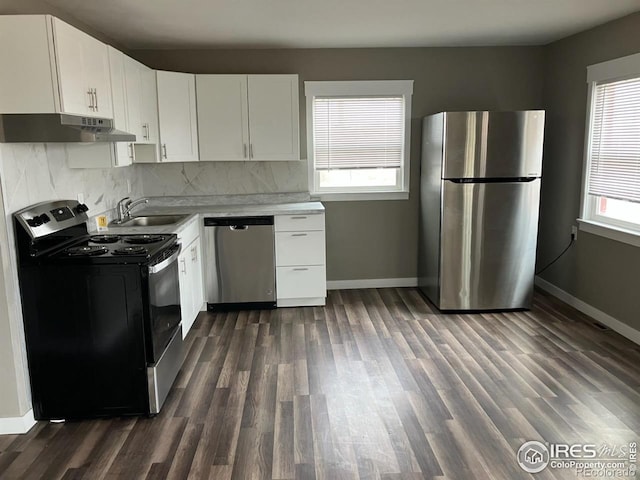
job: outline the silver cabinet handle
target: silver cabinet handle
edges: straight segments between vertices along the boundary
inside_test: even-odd
[[[134,160],[134,148],[132,143],[128,143],[130,144],[127,144],[129,152],[129,157],[133,162]]]
[[[91,111],[95,111],[93,89],[89,88],[90,89],[86,92],[89,96],[89,105],[88,107]]]
[[[99,111],[99,104],[97,94],[97,89],[95,88],[94,87],[93,92],[95,102],[94,103],[95,107],[95,111]]]
[[[181,272],[185,274],[186,274],[186,261],[184,258],[180,260],[182,266],[181,267]]]
[[[306,216],[294,216],[290,217],[291,219],[292,220],[298,220],[305,219],[308,217]]]
[[[167,159],[167,151],[166,144],[162,144],[163,158],[166,159]]]
[[[197,262],[197,249],[195,246],[191,248],[192,260],[193,263]]]
[[[310,269],[306,268],[293,268],[293,271],[307,271]]]
[[[143,132],[143,138],[147,140],[149,139],[148,127],[149,126],[145,123],[142,124]]]
[[[250,143],[249,146],[249,158],[253,158],[253,150],[252,143]]]
[[[293,237],[302,237],[307,236],[307,233],[296,233],[291,235]]]

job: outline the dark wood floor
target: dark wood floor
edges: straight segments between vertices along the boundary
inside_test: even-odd
[[[25,436],[0,436],[0,478],[56,479],[212,478],[337,479],[348,478],[488,480],[576,478],[575,471],[547,470],[533,476],[520,470],[514,454],[525,440],[571,443],[619,444],[640,439],[640,348],[613,332],[597,329],[586,316],[538,291],[533,311],[501,314],[448,315],[436,314],[414,289],[330,291],[327,308],[301,308],[210,314],[201,314],[188,338],[188,357],[162,412],[155,418],[129,418],[58,424],[39,423]]]

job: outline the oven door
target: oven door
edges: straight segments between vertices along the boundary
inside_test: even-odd
[[[165,254],[154,263],[150,264],[148,268],[149,302],[149,318],[150,352],[148,352],[148,362],[153,364],[158,362],[169,342],[180,325],[181,319],[178,264],[177,260],[181,250],[181,246],[177,244],[167,250]]]

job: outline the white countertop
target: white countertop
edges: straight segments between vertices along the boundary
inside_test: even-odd
[[[165,215],[186,215],[185,218],[174,224],[159,226],[129,226],[125,224],[121,226],[110,226],[107,230],[99,233],[121,234],[160,233],[178,233],[198,216],[224,217],[247,216],[296,215],[314,214],[323,213],[325,209],[321,202],[306,201],[308,202],[298,202],[274,204],[215,205],[176,205],[150,206],[138,208],[133,211],[134,216]]]

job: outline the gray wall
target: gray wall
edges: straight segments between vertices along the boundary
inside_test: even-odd
[[[169,50],[133,51],[132,55],[153,68],[168,69],[197,73],[298,73],[301,81],[301,153],[306,156],[304,99],[303,82],[307,80],[368,80],[407,79],[414,80],[413,114],[411,152],[411,192],[409,201],[326,202],[327,216],[327,275],[329,280],[417,277],[418,172],[420,149],[420,117],[443,110],[492,109],[523,109],[542,108],[543,47],[503,47],[499,48],[433,48],[268,50],[204,50],[182,51]],[[229,175],[229,170],[244,168],[240,165],[218,165],[211,163],[204,166],[208,176]],[[306,168],[287,168],[287,174],[302,175],[302,185],[306,185]],[[176,175],[176,189],[180,189],[181,175]],[[209,193],[218,193],[213,184]]]
[[[547,116],[540,223],[538,262],[543,263],[557,255],[566,245],[570,237],[570,229],[580,212],[587,93],[586,66],[640,52],[640,12],[548,45],[545,49],[545,65],[544,100]],[[577,242],[567,254],[542,275],[543,278],[583,301],[640,330],[640,248],[632,246],[581,231]]]

